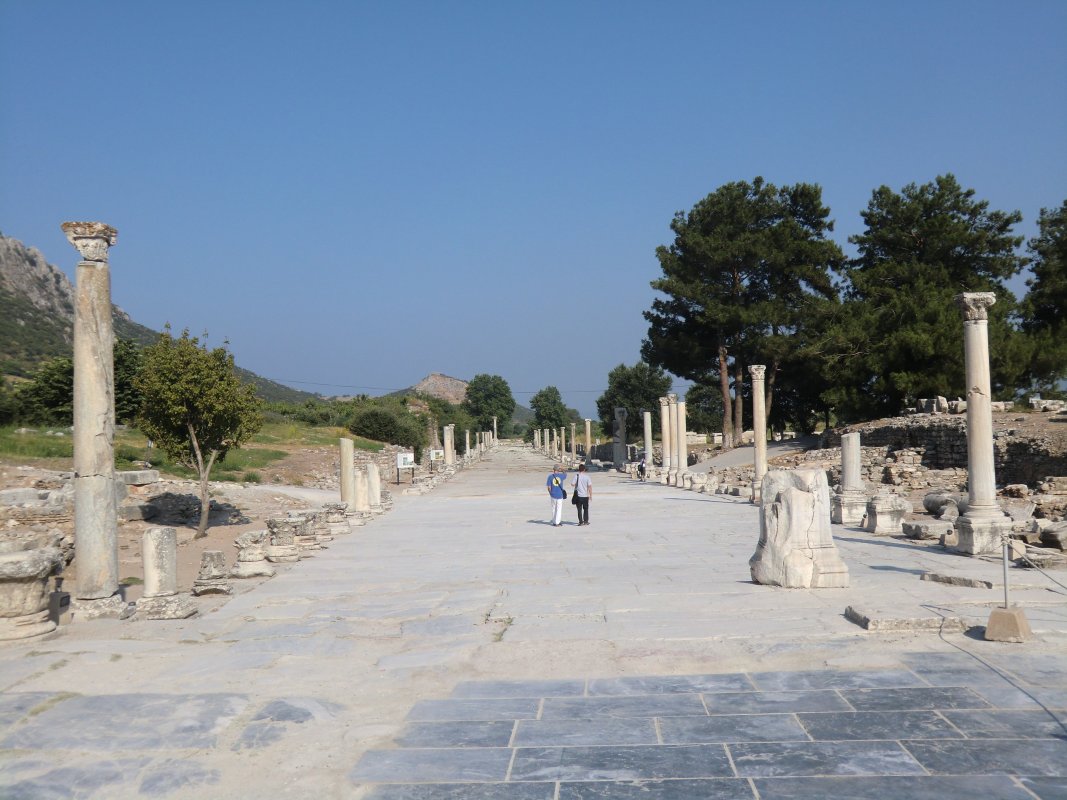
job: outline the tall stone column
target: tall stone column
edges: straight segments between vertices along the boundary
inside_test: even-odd
[[[354,474],[353,503],[349,510],[361,514],[368,514],[371,510],[369,495],[368,474],[366,469],[357,469]]]
[[[367,465],[367,474],[368,496],[371,510],[379,513],[382,509],[381,484],[379,469],[377,463],[370,461]]]
[[[682,476],[688,469],[688,454],[686,420],[686,403],[680,399],[676,404],[677,428],[677,432],[676,436],[677,442],[676,458],[677,466],[677,478],[676,485],[683,486]]]
[[[536,451],[540,449],[540,432],[538,429],[534,429],[533,434],[533,449]]]
[[[101,222],[65,222],[61,226],[68,240],[83,257],[77,265],[74,330],[74,398],[73,419],[76,598],[80,600],[103,600],[115,596],[118,591],[117,515],[113,448],[115,423],[113,357],[113,332],[108,249],[117,242],[117,230]]]
[[[765,365],[750,365],[748,369],[751,377],[752,387],[754,450],[754,478],[752,490],[752,503],[760,503],[760,489],[763,477],[767,470],[767,444],[765,398]]]
[[[668,474],[673,461],[671,450],[672,445],[670,435],[670,408],[668,396],[659,398],[660,414],[661,442],[661,467],[662,469],[661,482],[666,482],[665,478]]]
[[[446,467],[455,465],[455,456],[453,447],[452,434],[453,426],[447,425],[443,427],[443,438],[444,464]]]
[[[962,293],[955,298],[963,316],[965,365],[967,392],[968,508],[956,521],[957,551],[970,554],[994,552],[1000,549],[1002,535],[1010,532],[1010,520],[999,507],[996,495],[988,339],[988,308],[995,303],[996,297],[994,293]]]
[[[859,431],[843,434],[841,438],[842,462],[841,481],[831,499],[831,521],[838,524],[853,526],[861,525],[866,511],[866,488],[861,475],[861,439]]]
[[[613,462],[616,470],[623,470],[627,462],[626,433],[627,409],[623,407],[616,407],[614,411]]]
[[[572,422],[570,434],[571,436],[571,461],[577,463],[577,446],[576,427],[576,423]]]
[[[677,409],[677,395],[673,393],[667,394],[668,406],[668,416],[669,434],[671,446],[671,463],[667,477],[667,485],[677,485],[679,465],[677,460],[678,446],[677,434],[678,430]]]
[[[341,502],[349,504],[350,508],[354,505],[355,496],[354,441],[348,438],[340,438],[340,490]]]
[[[470,430],[465,428],[465,460],[470,460],[471,456],[471,449]]]
[[[646,475],[653,467],[653,438],[652,413],[648,411],[643,411],[644,457],[645,455]]]
[[[591,458],[592,450],[591,419],[585,417],[584,422],[584,435],[585,457],[585,461],[588,462]]]
[[[566,460],[566,427],[561,425],[559,430],[560,438],[560,448],[559,457],[561,461]]]
[[[493,416],[493,432],[492,430],[494,444],[498,440],[498,420],[497,416]]]

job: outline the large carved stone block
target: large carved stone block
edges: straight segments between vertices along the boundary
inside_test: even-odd
[[[906,499],[895,494],[878,494],[867,502],[867,531],[879,535],[893,535],[900,534],[905,517],[912,511],[912,504]]]
[[[749,563],[752,578],[755,583],[793,588],[840,588],[849,586],[848,569],[839,555],[831,535],[829,492],[825,472],[821,470],[772,470],[765,474],[761,487],[761,531],[757,548]]]

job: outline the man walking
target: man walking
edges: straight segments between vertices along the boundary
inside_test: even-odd
[[[589,524],[589,504],[592,493],[591,479],[587,472],[586,464],[579,465],[578,472],[574,480],[574,497],[577,510],[579,526]]]

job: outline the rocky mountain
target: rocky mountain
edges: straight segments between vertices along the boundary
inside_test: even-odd
[[[47,262],[40,251],[13,238],[0,235],[0,376],[28,377],[42,361],[58,356],[72,354],[74,305],[74,288],[65,273]],[[238,368],[240,379],[256,384],[258,395],[267,400],[299,402],[316,397],[309,393],[293,389]],[[155,341],[160,336],[157,332],[132,320],[120,307],[112,305],[115,336],[144,345]]]
[[[412,391],[427,394],[444,400],[455,405],[462,403],[465,399],[468,382],[439,373],[431,373],[412,387]]]

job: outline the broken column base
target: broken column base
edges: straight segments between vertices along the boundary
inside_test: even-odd
[[[1021,643],[1028,641],[1033,635],[1023,609],[1018,607],[1010,608],[994,608],[991,613],[984,634],[984,638],[989,641]]]
[[[846,492],[831,495],[831,523],[858,527],[863,525],[866,512],[867,498],[865,494],[861,492],[852,493]]]
[[[34,637],[50,633],[56,629],[57,625],[50,618],[48,609],[26,615],[8,618],[0,618],[0,641],[8,641]]]
[[[186,619],[196,614],[198,610],[196,604],[188,597],[181,595],[171,595],[158,597],[142,598],[136,602],[137,611],[150,620]]]
[[[1002,545],[1002,537],[1011,533],[1012,524],[1010,518],[1004,516],[994,517],[971,517],[968,513],[958,518],[955,523],[955,529],[957,540],[954,549],[958,552],[972,555],[999,552]]]

